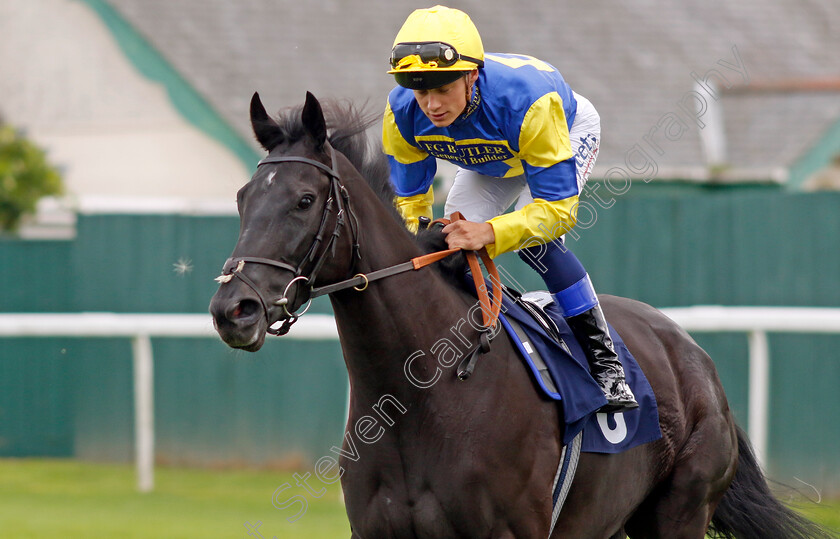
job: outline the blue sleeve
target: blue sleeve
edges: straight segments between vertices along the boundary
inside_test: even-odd
[[[562,200],[579,194],[577,183],[576,164],[575,158],[573,157],[545,168],[532,166],[523,161],[524,170],[532,197],[552,201]]]
[[[397,195],[401,197],[407,197],[428,192],[429,189],[433,182],[436,171],[436,160],[433,156],[429,156],[422,160],[408,164],[399,163],[393,156],[388,155],[391,182]]]

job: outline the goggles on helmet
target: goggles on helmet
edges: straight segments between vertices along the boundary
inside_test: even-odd
[[[395,69],[403,58],[412,55],[417,55],[423,63],[428,64],[433,63],[438,67],[449,67],[453,65],[460,59],[474,63],[479,67],[483,67],[484,61],[464,55],[458,53],[454,47],[446,43],[440,42],[412,42],[410,43],[398,43],[392,50],[390,61],[391,67]]]

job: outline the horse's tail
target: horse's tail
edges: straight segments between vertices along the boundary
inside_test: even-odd
[[[772,494],[745,432],[736,425],[739,455],[738,467],[733,481],[715,510],[709,532],[711,537],[726,539],[809,539],[832,538],[836,536],[815,523],[807,519],[784,505]]]

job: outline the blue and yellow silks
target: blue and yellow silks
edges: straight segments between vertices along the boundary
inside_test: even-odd
[[[556,69],[544,62],[528,56],[505,54],[487,54],[466,112],[448,127],[436,128],[420,109],[411,90],[397,86],[390,94],[383,121],[383,147],[391,162],[391,179],[396,191],[398,207],[409,225],[415,224],[418,216],[431,214],[430,188],[436,171],[436,158],[443,159],[459,166],[491,177],[506,178],[525,175],[534,202],[516,211],[489,220],[494,230],[496,242],[487,246],[490,256],[548,241],[563,234],[574,227],[578,193],[575,163],[569,139],[569,130],[574,120],[577,104],[571,89]]]

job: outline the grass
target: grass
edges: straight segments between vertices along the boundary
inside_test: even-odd
[[[70,460],[22,459],[0,459],[0,537],[18,539],[57,537],[64,539],[111,539],[115,538],[194,539],[263,537],[267,539],[324,539],[347,538],[350,534],[338,484],[328,485],[322,497],[315,497],[296,485],[292,473],[246,470],[196,470],[159,467],[156,472],[154,492],[143,494],[136,492],[134,468],[127,465],[96,464]],[[840,500],[824,501],[819,504],[797,504],[792,506],[812,519],[834,530],[840,529]],[[286,521],[301,509],[300,503],[282,510],[272,505],[272,494],[285,483],[291,486],[277,495],[277,500],[281,505],[296,495],[306,499],[308,507],[304,515],[293,523]],[[262,522],[257,533],[250,535],[244,524]],[[308,484],[318,493],[324,484],[311,479]]]
[[[141,494],[136,491],[134,468],[127,465],[93,464],[70,460],[0,459],[0,537],[17,539],[59,537],[63,539],[134,538],[174,539],[249,538],[245,523],[263,522],[258,532],[267,539],[317,539],[348,538],[350,534],[338,484],[330,485],[320,499],[307,494],[308,509],[305,514],[292,524],[286,520],[301,509],[300,503],[281,511],[272,504],[272,495],[280,485],[289,484],[290,488],[278,495],[278,502],[285,502],[295,495],[305,495],[290,473],[259,471],[218,471],[160,468],[156,469],[155,488],[152,493]],[[323,485],[315,480],[316,493]]]
[[[840,532],[840,500],[828,501],[824,500],[818,504],[814,503],[802,504],[799,503],[790,505],[795,509],[810,519],[821,524],[836,533]]]

